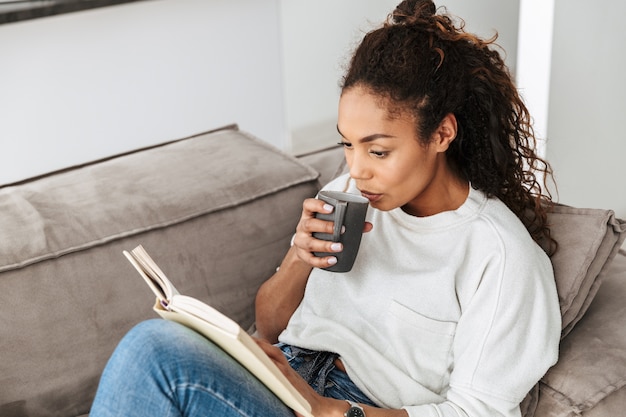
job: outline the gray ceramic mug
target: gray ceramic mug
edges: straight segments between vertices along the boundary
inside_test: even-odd
[[[317,218],[334,222],[333,233],[314,233],[313,236],[318,239],[342,243],[343,247],[343,251],[335,253],[314,252],[315,255],[320,257],[327,256],[335,256],[338,263],[322,269],[335,272],[347,272],[351,270],[357,255],[360,244],[364,226],[365,218],[369,204],[368,200],[362,196],[343,192],[331,191],[321,191],[317,198],[322,200],[334,207],[333,212],[328,214],[324,213],[316,213]]]

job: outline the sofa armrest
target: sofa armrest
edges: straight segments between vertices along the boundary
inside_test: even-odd
[[[299,160],[315,169],[320,174],[319,180],[321,187],[347,170],[347,166],[345,160],[343,148],[339,146],[334,146],[325,148],[297,156]]]

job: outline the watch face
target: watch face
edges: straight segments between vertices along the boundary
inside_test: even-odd
[[[365,415],[362,409],[352,406],[345,414],[346,417],[365,417]]]

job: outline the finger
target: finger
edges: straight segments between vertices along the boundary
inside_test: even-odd
[[[369,222],[365,222],[363,232],[364,233],[370,232],[373,228],[373,224]]]
[[[309,217],[314,217],[316,213],[322,213],[326,214],[330,213],[334,210],[333,206],[321,200],[313,198],[309,198],[304,200],[303,205],[303,216]]]
[[[334,226],[334,221],[323,220],[314,217],[310,218],[305,217],[301,219],[296,228],[296,231],[303,232],[308,234],[317,233],[333,234]]]
[[[337,253],[342,251],[343,247],[342,243],[319,239],[312,235],[311,232],[299,230],[296,233],[293,240],[294,245],[298,249],[311,253],[312,252],[320,252]]]
[[[284,356],[281,350],[275,346],[264,340],[255,338],[254,339],[257,344],[267,355],[267,356],[276,361],[279,360],[284,359]]]
[[[258,345],[266,354],[270,359],[286,377],[292,369],[288,361],[282,351],[277,347],[271,344],[266,341],[255,339]]]
[[[309,265],[313,267],[322,268],[326,268],[336,264],[338,259],[334,256],[319,257],[309,252],[299,250],[297,254],[300,259]]]

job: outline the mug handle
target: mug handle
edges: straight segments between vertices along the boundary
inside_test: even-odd
[[[344,221],[348,203],[344,201],[337,201],[334,210],[334,218],[333,235],[333,239],[332,237],[333,242],[339,242],[341,235],[341,231]]]

